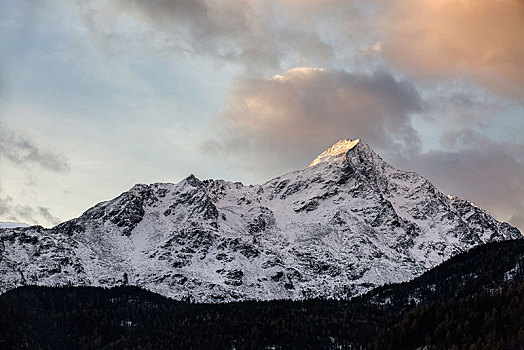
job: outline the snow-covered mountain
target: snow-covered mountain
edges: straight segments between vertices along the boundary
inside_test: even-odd
[[[361,140],[340,140],[310,163],[307,168],[277,177],[261,185],[249,185],[221,180],[199,180],[193,174],[177,184],[163,183],[135,186],[115,199],[97,204],[81,216],[50,229],[39,227],[0,229],[0,274],[1,292],[22,284],[62,284],[111,286],[127,281],[176,298],[189,296],[198,301],[221,301],[251,299],[305,298],[319,296],[345,297],[366,291],[380,284],[409,280],[454,255],[482,243],[523,237],[516,228],[496,220],[483,210],[465,200],[443,194],[419,174],[396,169],[385,162]]]

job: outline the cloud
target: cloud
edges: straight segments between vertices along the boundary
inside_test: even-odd
[[[524,60],[524,4],[521,0],[401,0],[397,1],[375,0],[371,1],[315,0],[153,0],[147,1],[133,0],[76,2],[84,22],[98,43],[113,53],[123,52],[122,48],[134,48],[138,51],[151,49],[177,55],[194,55],[241,64],[252,75],[262,76],[285,67],[300,65],[310,65],[328,67],[344,67],[362,55],[369,66],[371,58],[379,56],[385,59],[381,64],[391,64],[405,72],[414,73],[418,76],[457,79],[467,78],[516,98],[524,99],[524,71],[521,64]]]
[[[366,57],[371,57],[380,54],[382,50],[382,45],[380,41],[376,41],[376,42],[370,45],[365,45],[361,46],[360,51],[361,54]]]
[[[424,0],[405,0],[389,3],[383,2],[384,9],[377,22],[384,38],[380,51],[407,72],[413,72],[422,76],[432,76],[454,78],[461,77],[472,78],[480,83],[522,100],[524,96],[524,72],[522,65],[524,58],[524,2],[520,0],[489,0],[485,1],[465,0],[448,0],[444,1]]]
[[[47,222],[53,225],[56,225],[61,222],[61,220],[53,215],[51,213],[49,208],[43,207],[37,207],[37,213]]]
[[[373,74],[350,73],[345,71],[328,71],[316,68],[296,68],[268,79],[238,79],[227,101],[225,109],[217,118],[218,140],[209,140],[202,145],[204,149],[218,149],[234,157],[236,166],[266,175],[282,169],[302,168],[309,162],[311,157],[341,138],[362,138],[378,149],[411,153],[419,149],[420,139],[411,124],[411,115],[422,110],[423,103],[416,87],[410,82],[398,79],[386,71],[378,71]]]
[[[20,165],[36,164],[44,169],[55,172],[66,172],[71,170],[67,159],[63,154],[48,150],[43,149],[33,140],[27,135],[19,131],[14,130],[8,127],[4,124],[0,124],[0,156],[4,157],[13,164]]]
[[[61,220],[50,213],[49,208],[39,207],[34,208],[28,205],[22,205],[15,202],[12,197],[7,195],[5,196],[0,196],[0,216],[1,220],[34,224],[43,223],[53,226],[61,222]]]
[[[139,41],[138,51],[147,48],[172,54],[197,55],[229,62],[240,63],[249,71],[259,72],[270,69],[278,69],[282,61],[291,56],[303,61],[328,61],[332,54],[332,49],[321,37],[316,27],[303,25],[303,19],[277,11],[289,10],[294,7],[285,6],[289,1],[282,2],[280,8],[272,1],[222,0],[153,0],[149,1],[131,0],[121,0],[108,3],[95,2],[90,4],[81,2],[77,4],[85,24],[96,40],[106,48],[118,52],[124,47],[128,49]]]

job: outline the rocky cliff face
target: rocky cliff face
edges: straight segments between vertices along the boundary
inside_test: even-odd
[[[0,229],[0,280],[1,292],[22,284],[62,284],[111,286],[121,284],[126,273],[130,284],[136,284],[175,298],[190,296],[196,300],[213,302],[250,299],[308,298],[318,296],[346,297],[361,293],[381,284],[409,280],[454,255],[479,244],[523,237],[515,227],[497,221],[480,208],[462,199],[444,195],[419,174],[395,169],[385,162],[361,140],[341,140],[319,156],[305,169],[286,174],[259,185],[246,185],[220,180],[200,180],[192,175],[177,184],[163,183],[135,186],[115,199],[98,204],[79,217],[49,229],[39,227]]]

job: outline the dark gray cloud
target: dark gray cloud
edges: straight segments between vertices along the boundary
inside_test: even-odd
[[[468,130],[445,134],[441,141],[443,149],[422,153],[414,154],[407,158],[397,157],[393,162],[402,168],[416,171],[426,177],[441,190],[446,193],[462,197],[476,203],[499,219],[508,220],[524,232],[524,162],[522,158],[524,151],[524,144],[509,144],[494,142]]]
[[[255,172],[270,174],[286,169],[302,168],[309,163],[311,156],[326,148],[340,138],[363,138],[374,147],[385,152],[397,152],[412,153],[418,151],[420,144],[419,136],[411,124],[411,115],[422,110],[422,101],[417,89],[412,83],[395,78],[391,73],[380,71],[373,74],[359,74],[342,71],[328,71],[311,68],[297,68],[269,79],[248,79],[238,80],[227,101],[225,110],[217,118],[218,140],[209,140],[203,144],[204,150],[221,150],[234,157],[237,165]]]
[[[502,109],[499,101],[486,101],[486,99],[471,92],[467,91],[468,87],[464,87],[464,91],[453,91],[452,87],[448,86],[440,86],[425,97],[425,113],[421,116],[426,121],[433,122],[446,121],[446,123],[452,124],[454,128],[459,128],[475,126],[477,128],[485,128],[496,116]]]
[[[17,165],[38,165],[44,169],[56,172],[67,172],[70,168],[67,158],[63,154],[49,150],[44,149],[28,136],[21,132],[12,129],[3,124],[0,124],[0,156]]]

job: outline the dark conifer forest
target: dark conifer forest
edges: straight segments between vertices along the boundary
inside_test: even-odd
[[[63,287],[59,288],[27,286],[10,291],[0,296],[0,349],[316,349],[418,349],[524,349],[524,239],[483,245],[449,260],[410,282],[384,286],[350,300],[255,301],[219,304],[194,304],[189,301],[175,301],[134,286],[125,286],[108,289],[92,287]]]

